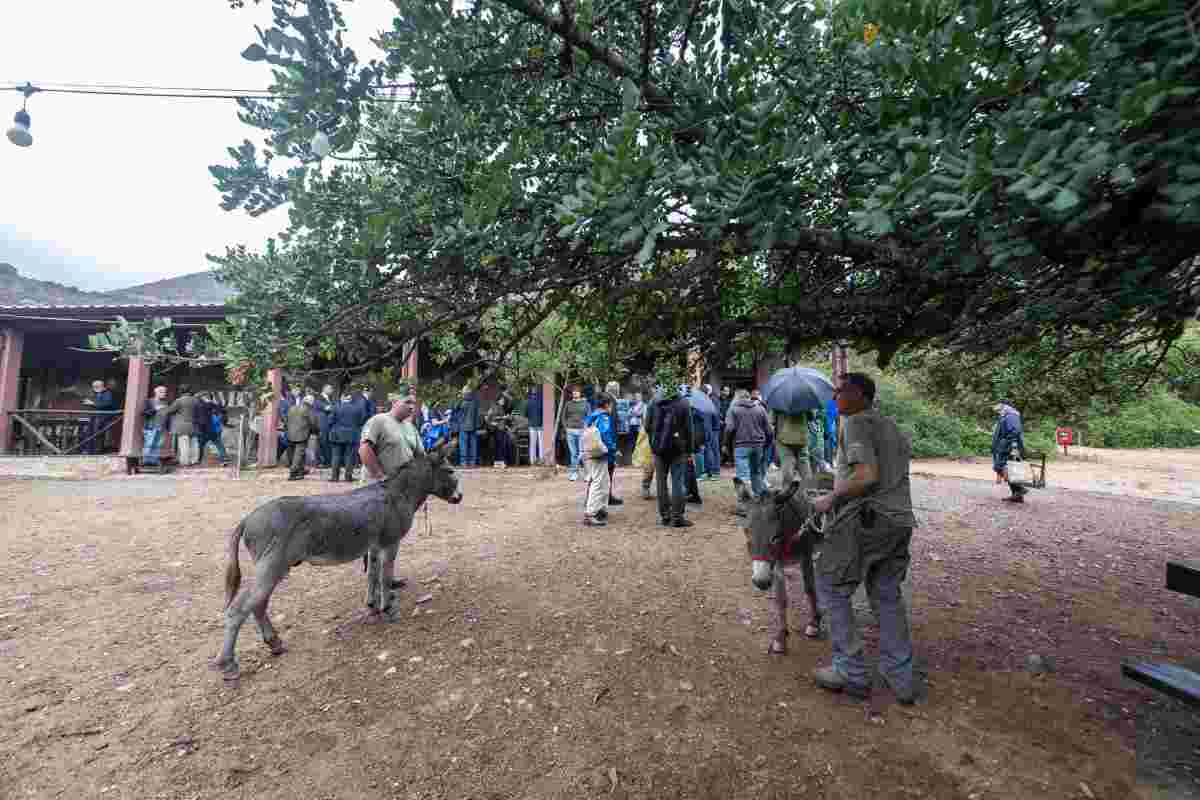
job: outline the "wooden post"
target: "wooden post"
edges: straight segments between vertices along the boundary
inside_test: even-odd
[[[543,459],[547,465],[556,465],[556,444],[557,424],[555,394],[555,386],[551,383],[543,383],[542,390],[542,402],[543,424],[542,434],[543,442]]]
[[[150,377],[150,366],[142,357],[130,357],[126,385],[126,394],[123,414],[120,456],[128,458],[141,456],[143,447],[143,414],[148,401]]]
[[[19,399],[19,381],[23,352],[24,332],[11,328],[0,331],[2,351],[0,351],[0,453],[11,453],[14,424],[9,414],[17,410]]]
[[[283,388],[282,371],[278,367],[268,370],[267,376],[272,390],[272,398],[260,416],[260,432],[259,441],[258,464],[259,470],[277,465],[279,411],[279,402],[282,398]]]

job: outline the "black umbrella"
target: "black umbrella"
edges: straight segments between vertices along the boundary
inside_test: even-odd
[[[833,396],[833,385],[822,373],[814,369],[799,367],[789,367],[775,372],[768,381],[762,392],[763,401],[768,408],[789,415],[798,415],[804,411],[823,410]]]

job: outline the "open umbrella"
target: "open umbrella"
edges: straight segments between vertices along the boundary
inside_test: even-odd
[[[823,410],[833,395],[833,385],[822,373],[814,369],[799,367],[790,367],[774,372],[761,392],[763,399],[768,408],[789,415],[797,415],[805,411]]]
[[[700,389],[696,387],[689,387],[690,389],[687,396],[690,406],[704,415],[719,415],[719,411],[709,397]],[[661,392],[655,392],[654,400],[662,400],[663,396]]]

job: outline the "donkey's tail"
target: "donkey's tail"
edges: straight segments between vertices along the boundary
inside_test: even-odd
[[[237,593],[241,582],[241,575],[239,561],[239,547],[243,534],[244,521],[238,525],[229,535],[227,546],[227,564],[225,572],[225,608],[229,607]]]

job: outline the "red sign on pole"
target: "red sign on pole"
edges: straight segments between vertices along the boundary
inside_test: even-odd
[[[1065,427],[1056,427],[1056,442],[1063,447],[1065,456],[1068,452],[1067,447],[1073,443],[1073,429]]]

